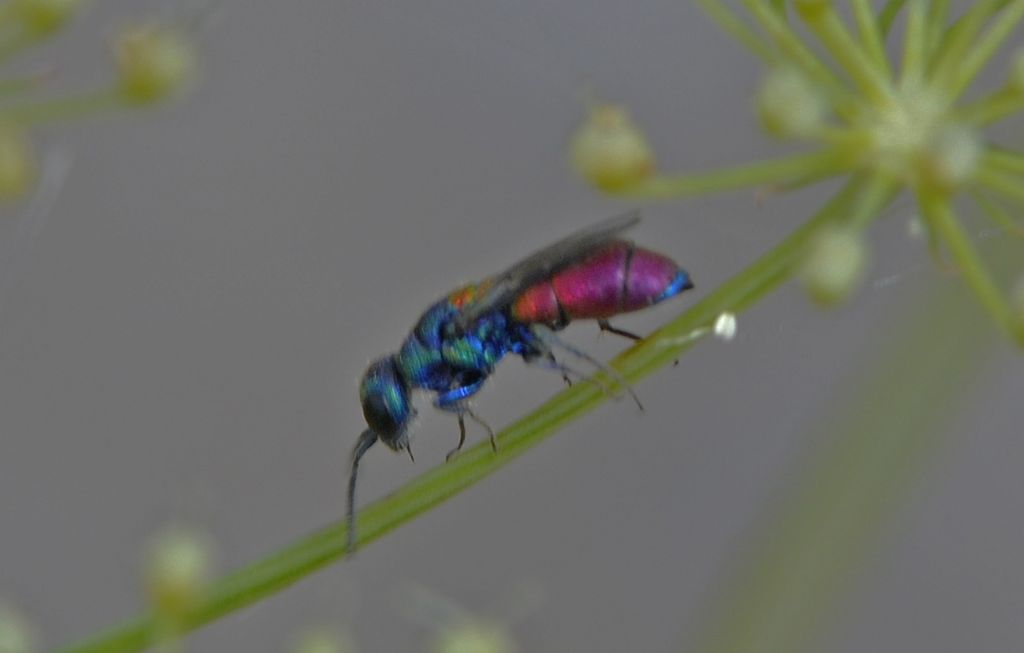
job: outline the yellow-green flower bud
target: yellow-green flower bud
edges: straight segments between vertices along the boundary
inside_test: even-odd
[[[294,653],[349,653],[355,649],[349,640],[335,635],[325,630],[312,630],[301,635],[296,645],[293,649]]]
[[[438,635],[434,642],[431,650],[435,653],[514,653],[516,647],[504,627],[499,624],[486,620],[472,619],[456,625],[444,628]]]
[[[621,107],[610,105],[600,105],[591,110],[588,120],[578,128],[572,138],[570,152],[573,165],[586,180],[598,188],[610,192],[623,189],[644,180],[652,175],[655,169],[654,155],[645,137]]]
[[[30,653],[33,649],[34,634],[28,622],[20,612],[13,607],[0,601],[0,653]]]
[[[148,552],[145,568],[146,591],[153,608],[158,614],[172,622],[178,619],[203,596],[209,576],[212,556],[211,546],[206,538],[199,533],[181,528],[172,528],[156,536]]]
[[[974,131],[964,126],[946,126],[935,136],[921,156],[921,179],[931,190],[945,194],[954,192],[972,177],[977,166],[982,149],[982,144]]]
[[[804,262],[801,277],[807,291],[814,301],[825,306],[835,305],[843,301],[860,286],[867,263],[867,251],[866,244],[860,233],[840,227],[824,230],[812,239]]]
[[[37,177],[38,169],[33,146],[24,132],[15,125],[7,124],[0,124],[0,201],[16,199],[22,197],[34,183]]]
[[[129,101],[142,104],[159,101],[174,93],[194,75],[196,66],[196,53],[192,42],[180,31],[169,27],[156,25],[144,25],[125,29],[114,39],[114,53],[120,80],[120,87],[123,97]]]
[[[13,14],[29,32],[39,35],[44,35],[54,32],[63,26],[78,9],[81,4],[80,0],[13,0],[10,7]]]
[[[817,90],[800,72],[788,67],[772,69],[763,80],[756,96],[756,109],[763,127],[770,135],[782,138],[808,136],[823,123],[826,111],[825,101]]]

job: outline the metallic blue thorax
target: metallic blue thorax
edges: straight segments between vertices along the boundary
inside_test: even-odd
[[[459,311],[447,298],[431,306],[422,316],[395,356],[396,367],[410,386],[438,393],[435,403],[439,408],[456,409],[458,403],[476,392],[503,357],[510,353],[529,355],[533,350],[533,337],[525,326],[510,320],[504,312],[496,311],[477,319],[468,332],[462,332],[456,327]]]

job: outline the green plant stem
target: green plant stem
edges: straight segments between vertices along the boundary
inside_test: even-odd
[[[741,188],[785,183],[810,176],[820,179],[848,170],[850,166],[838,152],[827,150],[820,150],[809,153],[803,153],[786,157],[743,165],[709,173],[671,177],[659,176],[641,182],[616,193],[621,196],[639,198],[677,198]]]
[[[979,0],[950,27],[946,31],[944,37],[936,51],[936,58],[931,67],[934,79],[942,86],[946,88],[950,87],[956,70],[960,66],[967,54],[972,42],[990,15],[1002,7],[1000,0]]]
[[[869,0],[853,0],[852,5],[855,20],[858,26],[861,41],[867,54],[876,68],[883,72],[886,77],[892,79],[892,73],[888,58],[886,54],[882,35],[873,9]]]
[[[880,12],[878,18],[878,27],[883,40],[887,37],[895,20],[905,3],[905,0],[889,0]]]
[[[948,249],[965,280],[998,326],[1024,346],[1024,333],[1021,328],[1013,319],[1010,307],[983,264],[957,219],[948,201],[921,192],[917,198],[929,227],[941,238]]]
[[[959,107],[956,111],[957,119],[980,127],[987,126],[1019,112],[1024,109],[1024,93],[1012,88],[1004,87],[975,101]]]
[[[843,217],[843,222],[859,232],[866,229],[870,222],[879,216],[884,208],[889,204],[899,191],[901,187],[901,183],[884,173],[876,172],[868,176],[862,190],[854,202],[848,215]]]
[[[834,434],[803,462],[802,469],[788,475],[799,479],[746,550],[737,573],[692,650],[698,653],[797,653],[808,650],[828,650],[814,639],[837,613],[842,597],[858,581],[858,570],[870,557],[877,541],[921,471],[946,441],[945,428],[959,403],[970,394],[964,390],[984,365],[995,342],[987,322],[974,319],[965,294],[942,287],[935,289],[909,308],[907,317],[894,328],[879,328],[886,340],[872,344],[870,374],[863,374],[855,387],[836,394],[845,399],[818,431]]]
[[[559,428],[609,399],[597,384],[579,383],[563,391],[498,434],[500,450],[496,456],[485,442],[470,448],[448,464],[431,469],[388,496],[360,509],[358,545],[363,546],[479,481],[550,436]],[[638,380],[672,361],[695,343],[694,333],[705,331],[723,311],[738,313],[772,291],[790,277],[802,257],[806,244],[819,228],[847,212],[861,190],[863,181],[857,176],[807,222],[769,252],[649,337],[610,362],[629,381]],[[346,536],[344,524],[339,521],[213,583],[203,601],[182,618],[182,628],[189,631],[277,592],[344,555]],[[125,653],[143,650],[154,643],[156,618],[147,614],[86,641],[62,649],[63,653]]]
[[[1008,5],[997,17],[995,23],[982,37],[975,47],[968,52],[964,60],[957,65],[950,84],[951,97],[955,98],[961,95],[1017,26],[1024,15],[1024,0],[1016,0]]]
[[[908,12],[906,32],[904,40],[903,61],[901,76],[904,83],[911,84],[923,78],[927,54],[926,9],[924,0],[911,0]]]
[[[1009,173],[1024,176],[1024,153],[1016,152],[1011,150],[991,147],[984,152],[982,159],[984,165]]]
[[[982,163],[975,172],[975,183],[985,187],[1002,195],[1019,205],[1024,207],[1024,182],[1019,175],[1006,172],[1000,168],[1003,162],[997,160],[993,161],[990,157],[990,153],[986,153],[982,159]]]
[[[1015,221],[1005,209],[994,201],[981,191],[976,190],[972,192],[972,196],[988,217],[1001,228],[1008,232],[1013,233],[1019,236],[1024,236],[1024,226]]]
[[[799,37],[772,7],[759,0],[743,0],[744,4],[764,30],[769,34],[783,54],[787,56],[790,62],[797,67],[823,90],[834,111],[846,118],[854,118],[850,109],[857,104],[849,92],[842,84],[833,71],[823,64],[815,54],[803,43]]]
[[[861,90],[872,100],[880,102],[891,95],[891,87],[882,70],[872,64],[872,60],[854,39],[830,4],[805,13],[805,20],[832,56],[853,79]]]
[[[0,117],[26,126],[82,118],[124,106],[123,96],[117,87],[103,89],[29,104],[9,106],[0,108]]]
[[[775,63],[778,59],[776,52],[759,36],[755,33],[733,12],[723,3],[718,0],[695,0],[696,4],[700,6],[726,33],[732,36],[740,43],[746,47],[759,58],[767,63]]]
[[[942,35],[946,27],[949,9],[949,0],[932,0],[928,5],[928,20],[926,41],[927,51],[927,58],[931,58],[936,51],[938,45],[941,41]]]

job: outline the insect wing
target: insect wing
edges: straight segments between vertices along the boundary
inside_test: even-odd
[[[597,248],[614,239],[624,231],[636,225],[641,219],[640,211],[636,210],[614,217],[578,231],[532,254],[484,282],[488,289],[477,299],[463,309],[459,319],[460,327],[465,329],[484,314],[508,305],[525,289],[551,276],[560,270],[575,263]]]

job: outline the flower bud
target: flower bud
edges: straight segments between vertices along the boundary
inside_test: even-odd
[[[30,33],[37,35],[44,35],[52,33],[62,27],[79,8],[81,4],[80,0],[12,0],[10,7],[12,13]]]
[[[171,621],[178,619],[201,599],[207,584],[211,563],[211,546],[205,537],[198,533],[178,527],[167,530],[155,538],[148,552],[145,568],[146,589],[150,602],[157,613]]]
[[[325,630],[311,630],[301,635],[296,645],[292,650],[296,653],[348,653],[355,650],[348,638],[339,637]]]
[[[435,653],[513,653],[516,648],[505,627],[491,621],[478,619],[471,619],[458,624],[444,628],[438,635],[434,642],[431,650]]]
[[[955,191],[971,178],[977,166],[981,154],[982,146],[980,140],[973,130],[960,126],[947,126],[936,134],[921,156],[920,167],[922,181],[935,191],[946,195]]]
[[[33,147],[26,135],[20,128],[11,124],[0,124],[0,201],[11,200],[22,197],[34,183],[37,177],[38,170]]]
[[[867,253],[865,242],[859,233],[843,228],[831,228],[821,232],[811,241],[803,267],[801,276],[805,287],[813,300],[823,306],[830,306],[842,302],[860,285],[866,266]]]
[[[33,649],[34,634],[28,622],[18,610],[0,600],[0,653],[30,653]]]
[[[193,44],[179,31],[165,26],[145,25],[126,29],[116,36],[113,46],[116,63],[120,79],[120,88],[124,98],[134,103],[145,104],[161,100],[174,93],[194,75],[196,64],[196,56]]]
[[[602,105],[593,108],[587,121],[577,129],[571,140],[570,152],[573,165],[586,180],[601,190],[613,192],[637,183],[651,176],[655,169],[654,155],[642,132],[634,124],[623,108],[612,105]]]
[[[763,80],[756,97],[756,109],[763,127],[770,135],[781,138],[807,136],[823,123],[826,110],[824,99],[811,83],[800,73],[793,68],[783,67],[773,69]]]

